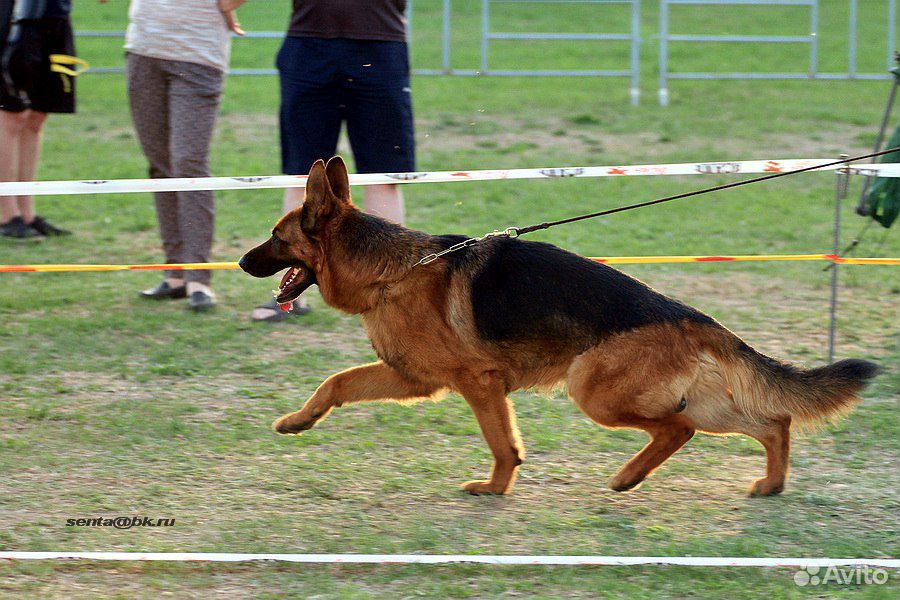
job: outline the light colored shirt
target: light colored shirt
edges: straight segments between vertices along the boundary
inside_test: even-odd
[[[129,24],[126,34],[125,49],[129,52],[149,57],[203,64],[224,71],[228,70],[230,54],[231,37],[224,16],[219,9],[217,0],[131,0],[129,11]]]

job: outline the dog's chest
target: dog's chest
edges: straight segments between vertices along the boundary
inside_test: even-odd
[[[393,368],[400,372],[417,379],[434,375],[448,365],[450,359],[448,346],[442,322],[433,316],[397,308],[377,310],[364,314],[362,319],[373,348],[380,359]]]
[[[373,348],[379,358],[393,368],[404,373],[408,373],[415,370],[415,365],[408,359],[414,352],[414,341],[410,335],[410,328],[403,322],[392,322],[383,318],[367,318],[364,314],[363,323]]]

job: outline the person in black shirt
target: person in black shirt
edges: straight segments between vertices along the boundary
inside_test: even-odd
[[[75,58],[74,42],[69,16],[71,0],[0,0],[0,140],[0,181],[32,181],[35,176],[39,157],[42,129],[48,113],[75,113],[75,77],[84,63]],[[50,235],[64,235],[70,233],[53,225],[35,213],[33,196],[0,197],[0,237],[16,241],[36,241]]]

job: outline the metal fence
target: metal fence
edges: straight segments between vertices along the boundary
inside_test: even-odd
[[[659,103],[664,106],[668,105],[669,98],[668,81],[674,79],[891,79],[889,73],[897,47],[896,33],[897,19],[897,0],[888,0],[887,17],[886,69],[884,73],[861,73],[857,67],[857,39],[859,27],[859,11],[858,0],[849,0],[848,67],[845,73],[825,73],[819,71],[819,19],[820,13],[819,0],[660,0],[659,63]],[[806,72],[670,72],[669,42],[760,43],[808,44],[808,67]],[[670,7],[679,5],[706,6],[790,6],[805,7],[809,9],[809,32],[791,36],[759,35],[725,35],[673,34],[670,30]]]
[[[887,0],[887,19],[886,68],[884,73],[860,72],[857,65],[857,54],[860,4],[858,0],[849,0],[848,63],[846,73],[820,72],[819,67],[820,38],[819,34],[820,0],[659,0],[659,103],[664,106],[669,102],[669,80],[677,79],[890,79],[889,71],[897,45],[897,0]],[[637,105],[640,94],[641,0],[481,0],[481,19],[479,69],[457,69],[452,66],[452,0],[441,0],[441,37],[440,68],[413,69],[415,75],[490,76],[562,76],[629,77],[631,103]],[[705,35],[701,33],[672,33],[670,8],[678,5],[709,6],[791,6],[809,9],[809,30],[792,35]],[[804,72],[722,72],[708,71],[672,72],[670,47],[671,43],[740,43],[749,44],[770,43],[807,45],[808,64]],[[491,42],[531,42],[535,41],[627,42],[630,48],[628,64],[619,69],[495,69],[490,66]],[[599,22],[603,5],[627,5],[630,9],[630,31],[617,33],[586,31],[581,33],[541,32],[511,32],[496,30],[496,18],[492,19],[492,5],[540,4],[555,8],[566,5],[597,5]],[[78,31],[79,38],[124,37],[124,31]],[[270,68],[235,68],[230,72],[234,75],[272,75],[278,72]],[[247,32],[246,38],[281,39],[285,33],[278,31]],[[92,68],[93,73],[122,73],[123,67],[100,66]],[[408,2],[409,33],[412,40],[413,2]]]
[[[639,101],[640,33],[640,0],[482,0],[481,9],[480,69],[453,69],[452,64],[451,50],[452,0],[442,0],[441,69],[413,69],[414,75],[495,76],[566,76],[629,77],[631,102],[636,105]],[[489,65],[489,51],[490,41],[508,41],[624,41],[630,43],[629,64],[621,69],[614,70],[592,69],[575,70],[571,69],[492,69]],[[628,32],[616,33],[601,33],[594,31],[579,33],[540,32],[515,33],[492,30],[491,6],[501,4],[585,5],[626,5],[630,7],[630,26]],[[78,31],[77,36],[81,38],[124,37],[124,31]],[[231,75],[272,75],[278,72],[273,69],[256,69],[236,68],[231,70]],[[247,32],[245,38],[283,38],[284,32],[263,31],[259,32]],[[120,73],[125,70],[121,67],[100,66],[90,69],[96,73]],[[413,3],[409,1],[407,11],[409,39],[412,39]]]
[[[640,0],[482,0],[481,61],[480,74],[489,75],[562,76],[595,76],[630,77],[631,84],[630,91],[632,105],[638,105],[640,92],[639,85],[640,17]],[[489,43],[494,40],[519,41],[549,40],[562,41],[627,41],[630,45],[629,69],[611,70],[594,69],[580,70],[563,69],[541,70],[492,70],[489,66]],[[610,4],[629,5],[631,10],[630,23],[630,31],[626,33],[599,33],[595,32],[575,33],[542,32],[536,33],[513,33],[493,31],[491,27],[490,10],[491,5],[500,3],[513,4],[535,3],[550,4]],[[448,5],[450,0],[444,0]]]

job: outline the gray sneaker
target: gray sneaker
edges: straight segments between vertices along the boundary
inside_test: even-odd
[[[215,301],[213,297],[203,291],[195,291],[188,297],[188,307],[195,312],[205,312],[215,308]]]

